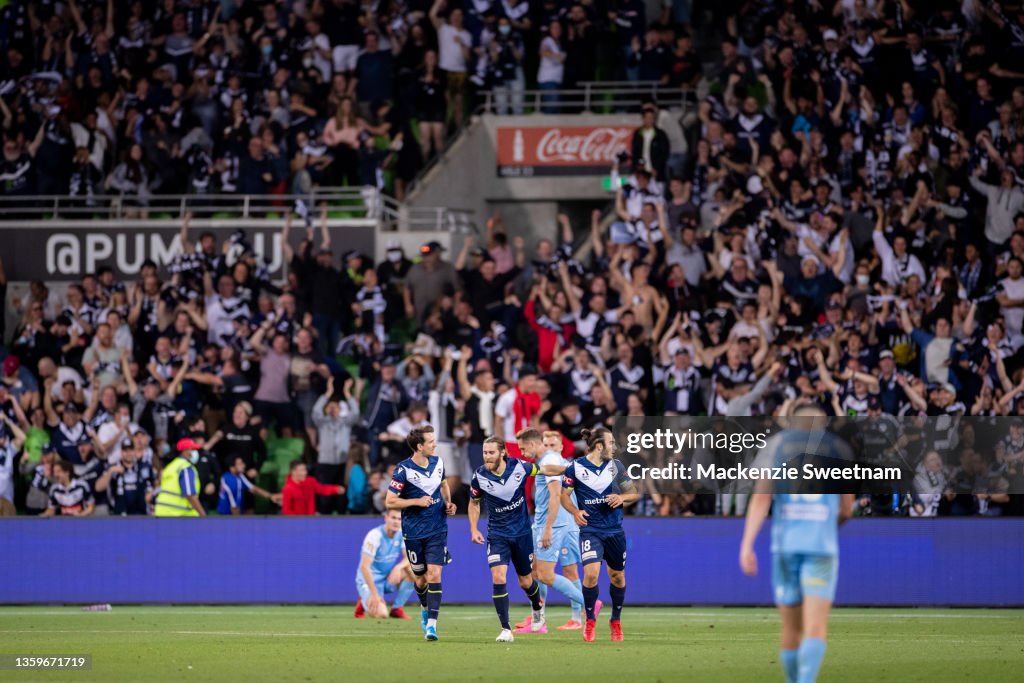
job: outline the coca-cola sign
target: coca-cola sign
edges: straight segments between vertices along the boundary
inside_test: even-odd
[[[598,175],[606,173],[619,153],[630,148],[635,126],[583,126],[561,127],[538,126],[534,127],[501,127],[497,129],[497,162],[498,174],[503,177],[523,177],[553,175]]]

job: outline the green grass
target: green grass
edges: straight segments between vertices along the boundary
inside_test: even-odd
[[[439,624],[440,642],[425,643],[417,621],[353,620],[350,606],[116,607],[109,613],[87,613],[64,607],[0,607],[0,653],[93,655],[92,671],[66,672],[0,672],[0,681],[214,681],[221,683],[272,681],[551,681],[622,681],[633,683],[652,681],[781,681],[777,657],[777,619],[773,610],[737,608],[628,608],[624,613],[625,643],[611,644],[604,619],[599,619],[598,641],[585,645],[579,632],[551,632],[545,636],[518,636],[515,643],[499,645],[493,641],[499,630],[493,610],[482,606],[444,607]],[[1024,611],[1009,610],[836,609],[831,622],[829,647],[820,681],[1017,681],[1024,664]],[[568,608],[552,607],[548,618],[557,625],[568,616]],[[526,606],[516,605],[512,615],[516,619],[526,616]]]

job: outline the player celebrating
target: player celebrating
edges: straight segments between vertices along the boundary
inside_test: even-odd
[[[740,567],[747,576],[756,576],[758,568],[754,542],[773,503],[775,507],[771,544],[774,593],[781,617],[780,657],[787,683],[814,683],[825,655],[827,622],[835,591],[838,567],[838,526],[852,515],[854,494],[840,494],[770,492],[771,482],[760,480],[749,503],[740,553]],[[843,451],[835,436],[822,430],[825,413],[817,405],[805,404],[796,408],[793,415],[800,419],[799,429],[788,429],[772,437],[763,453],[776,465],[782,465],[794,457],[802,457],[811,443],[816,453],[833,456]]]
[[[373,616],[383,616],[386,612],[386,603],[382,596],[395,595],[393,607],[388,614],[392,618],[409,619],[404,610],[404,605],[414,589],[414,579],[408,560],[404,558],[396,564],[400,554],[403,541],[401,530],[402,516],[398,510],[387,510],[384,516],[384,523],[370,530],[363,540],[360,565],[356,575],[356,585],[359,596],[355,610],[354,618],[363,618],[367,611]]]
[[[443,464],[434,454],[436,443],[433,427],[426,425],[412,430],[407,437],[407,443],[413,452],[412,457],[402,461],[396,468],[386,496],[386,509],[402,511],[402,528],[407,558],[415,578],[415,587],[421,606],[421,623],[428,641],[438,641],[436,628],[442,595],[441,572],[443,565],[450,561],[447,546],[447,515],[454,515],[456,510],[446,479]]]
[[[586,611],[586,620],[583,637],[585,642],[594,642],[599,573],[602,561],[606,563],[612,602],[612,613],[610,621],[611,641],[622,641],[621,615],[626,587],[625,577],[626,539],[622,526],[623,506],[635,502],[639,495],[623,464],[614,458],[616,446],[612,432],[605,428],[599,427],[593,430],[583,429],[582,435],[587,447],[587,456],[575,460],[566,468],[562,483],[561,504],[574,518],[580,529],[580,547],[584,572],[582,592]],[[571,494],[575,491],[579,507],[573,502]]]
[[[579,530],[572,517],[561,505],[561,476],[569,463],[560,454],[562,446],[561,435],[556,432],[548,432],[543,436],[537,429],[529,428],[517,433],[517,441],[521,452],[528,458],[536,462],[539,469],[534,486],[535,518],[533,528],[533,543],[536,561],[535,573],[542,585],[542,597],[546,597],[546,587],[553,587],[571,600],[575,606],[583,604],[583,594],[576,573],[576,564],[579,560]],[[531,616],[530,620],[517,624],[516,633],[548,633],[543,613],[539,622]],[[566,576],[556,574],[555,567],[560,556],[576,577],[576,584]],[[576,610],[576,620],[572,619],[559,630],[572,630],[582,628],[578,620],[580,615]],[[563,547],[569,550],[562,556]]]
[[[488,512],[487,545],[487,558],[491,571],[493,587],[492,596],[502,629],[495,641],[499,642],[513,642],[514,638],[509,619],[509,601],[506,578],[508,564],[511,559],[520,583],[531,602],[534,622],[543,623],[539,585],[532,575],[533,543],[525,490],[528,479],[538,471],[536,465],[519,460],[506,458],[504,441],[492,435],[483,442],[484,465],[477,470],[471,481],[471,499],[469,509],[469,518],[472,541],[477,544],[484,544],[485,540],[478,528],[482,500]]]

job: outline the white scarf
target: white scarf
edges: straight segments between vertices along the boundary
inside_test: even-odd
[[[478,412],[479,416],[478,420],[480,429],[486,434],[494,434],[494,404],[495,394],[493,391],[485,392],[474,386],[471,389],[472,394],[478,398],[479,402]]]

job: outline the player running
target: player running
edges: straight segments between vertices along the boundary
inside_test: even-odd
[[[402,511],[402,530],[407,558],[415,578],[415,587],[421,606],[421,623],[427,641],[438,641],[436,628],[442,595],[441,572],[443,565],[450,561],[447,546],[447,515],[455,515],[456,507],[451,501],[451,493],[446,480],[443,464],[434,454],[436,443],[433,427],[427,425],[412,430],[407,437],[407,443],[413,452],[412,457],[401,462],[396,468],[389,486],[386,502],[386,509]]]
[[[355,608],[355,618],[364,618],[367,611],[373,616],[382,616],[386,611],[385,596],[394,596],[393,606],[388,614],[391,618],[409,619],[404,610],[404,605],[414,589],[414,578],[407,558],[402,558],[399,562],[403,541],[401,530],[402,516],[398,510],[388,510],[384,515],[384,523],[370,530],[363,539],[360,564],[355,579],[357,591],[360,597]]]
[[[584,574],[582,591],[586,613],[586,620],[583,637],[585,642],[593,642],[595,637],[599,574],[602,561],[606,564],[612,603],[610,626],[612,641],[622,641],[621,615],[626,587],[625,575],[626,539],[622,526],[623,506],[637,501],[639,494],[624,465],[615,458],[616,446],[612,432],[605,428],[599,427],[593,430],[583,429],[582,435],[587,447],[587,456],[575,460],[566,467],[562,482],[561,504],[574,518],[580,529],[580,545]],[[579,507],[572,499],[574,490]]]
[[[546,601],[547,587],[553,587],[572,601],[574,617],[558,630],[578,630],[583,627],[579,620],[583,597],[576,566],[579,561],[579,529],[571,516],[561,505],[561,477],[569,463],[561,456],[562,440],[558,432],[545,432],[543,436],[538,430],[530,428],[517,433],[517,441],[522,453],[536,462],[539,468],[534,487],[535,517],[533,527],[533,544],[535,555],[535,575],[541,583],[541,598]],[[543,611],[540,623],[531,617],[516,625],[515,633],[548,633]],[[555,567],[560,558],[565,576],[556,574]]]
[[[538,471],[536,465],[519,460],[506,458],[504,441],[492,435],[483,442],[483,465],[475,473],[471,481],[471,498],[468,512],[472,542],[483,545],[485,540],[478,528],[482,500],[487,510],[487,559],[491,571],[493,588],[492,596],[502,629],[495,641],[500,642],[513,642],[514,638],[509,619],[509,600],[506,581],[507,567],[511,560],[519,579],[519,583],[531,601],[534,621],[543,622],[539,584],[532,576],[533,542],[525,490],[528,479]]]
[[[781,621],[780,658],[787,683],[814,683],[825,654],[828,616],[835,592],[838,569],[838,527],[852,515],[854,494],[840,494],[772,492],[769,480],[760,480],[749,503],[740,553],[740,567],[747,576],[757,576],[758,565],[754,542],[773,503],[775,511],[771,533],[772,569],[775,601],[779,609]],[[823,430],[824,411],[815,405],[808,404],[795,408],[793,415],[802,419],[798,429],[788,429],[772,437],[765,450],[768,464],[780,465],[805,455],[810,444],[816,454],[835,456],[844,449],[836,437]]]

